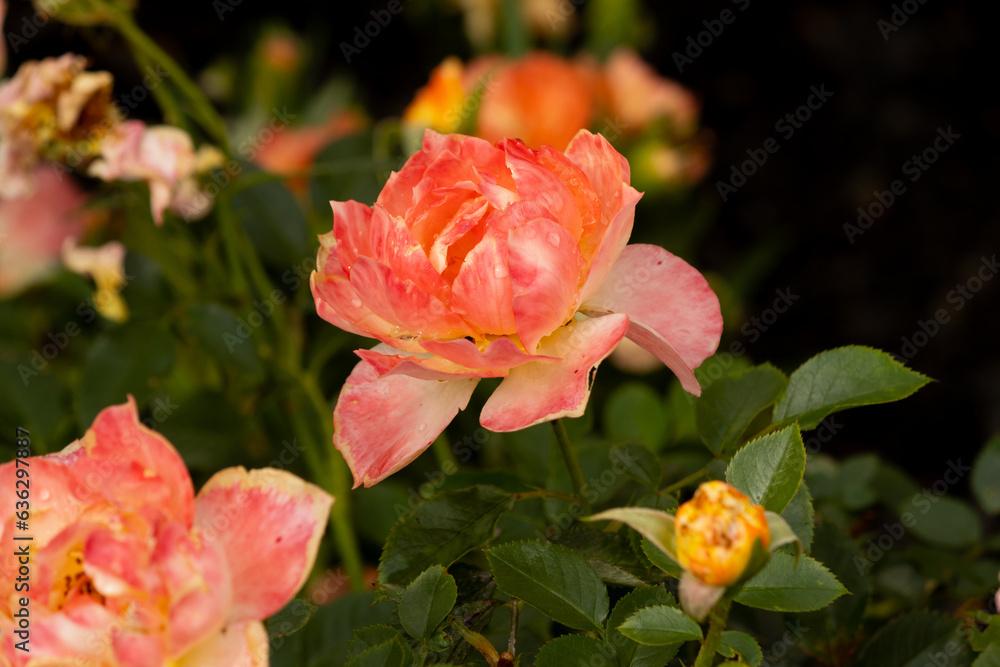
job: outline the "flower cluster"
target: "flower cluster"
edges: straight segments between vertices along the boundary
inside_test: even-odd
[[[323,237],[311,283],[318,314],[342,329],[382,341],[372,349],[357,352],[362,359],[348,379],[334,412],[335,444],[351,466],[357,484],[374,484],[418,456],[466,404],[480,378],[505,378],[483,408],[481,425],[495,431],[512,431],[561,417],[582,415],[590,392],[591,371],[627,336],[644,346],[676,373],[687,391],[700,393],[693,369],[716,350],[723,326],[718,300],[701,273],[664,249],[649,245],[627,246],[639,193],[629,185],[629,164],[603,137],[581,130],[563,153],[548,146],[536,151],[517,140],[488,141],[461,135],[440,135],[428,129],[422,149],[390,178],[373,207],[352,201],[333,203],[334,229]]]
[[[25,459],[31,476],[31,542],[12,542],[18,530],[13,513],[0,519],[0,537],[5,545],[30,544],[31,562],[30,588],[0,601],[0,663],[14,667],[73,664],[88,667],[175,665],[186,667],[267,666],[269,641],[262,620],[280,609],[299,591],[312,568],[333,500],[327,493],[282,470],[230,468],[215,474],[196,495],[183,460],[166,439],[138,423],[134,401],[102,410],[84,437],[55,454]],[[15,607],[21,605],[18,596],[27,596],[31,617],[30,653],[14,649]],[[0,498],[5,512],[15,509],[15,461],[0,466]],[[13,592],[19,559],[11,547],[0,554],[0,590]],[[261,563],[270,563],[274,569],[262,574]]]
[[[646,170],[662,182],[694,183],[703,176],[709,164],[706,142],[698,132],[699,105],[693,94],[675,82],[661,77],[631,49],[617,49],[602,66],[586,55],[570,60],[539,51],[517,59],[486,55],[464,65],[455,57],[448,58],[432,72],[428,85],[419,91],[404,113],[404,122],[417,128],[428,127],[441,132],[469,131],[493,143],[504,138],[518,138],[535,150],[546,145],[564,149],[579,129],[592,128],[610,137],[638,141],[641,135],[654,135],[654,139],[640,141],[635,148]]]

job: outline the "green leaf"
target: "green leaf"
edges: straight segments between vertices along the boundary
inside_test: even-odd
[[[757,415],[776,401],[787,383],[787,378],[781,371],[767,363],[746,370],[725,376],[709,385],[695,402],[695,417],[699,433],[707,447],[716,455],[737,443],[740,437]]]
[[[644,445],[629,444],[612,448],[610,456],[613,462],[622,462],[626,465],[625,474],[654,489],[659,486],[662,473],[662,467],[655,453]]]
[[[823,625],[827,638],[841,637],[845,643],[853,645],[856,629],[860,624],[871,593],[871,583],[868,573],[872,564],[862,557],[861,550],[845,531],[827,521],[816,526],[812,555],[825,565],[850,594],[841,597],[814,615],[820,618],[815,623],[810,620],[803,621],[810,627]]]
[[[410,667],[412,660],[412,651],[409,646],[398,639],[393,639],[369,648],[358,654],[346,662],[346,667]]]
[[[848,346],[820,353],[798,368],[790,377],[784,393],[775,408],[773,418],[775,424],[783,425],[797,420],[803,430],[815,428],[827,415],[852,407],[896,401],[911,395],[931,380],[925,376],[909,369],[885,352],[861,346]]]
[[[427,639],[449,613],[457,600],[457,585],[453,577],[439,564],[426,570],[420,575],[406,588],[399,606],[400,623],[407,632],[417,639]]]
[[[676,560],[672,558],[645,536],[641,542],[641,550],[654,566],[674,577],[679,578],[683,570]]]
[[[675,516],[662,511],[641,507],[622,507],[610,509],[586,518],[587,521],[616,521],[624,523],[641,534],[667,555],[676,560]]]
[[[231,197],[233,210],[255,249],[268,264],[283,271],[305,265],[312,266],[315,259],[314,241],[301,207],[285,185],[277,181],[268,181],[241,189]],[[244,177],[250,177],[261,170],[244,162]],[[258,299],[268,299],[271,295],[258,295]]]
[[[610,607],[606,587],[592,567],[585,559],[567,548],[546,542],[533,541],[503,544],[485,551],[498,587],[506,594],[519,598],[532,605],[544,614],[568,627],[580,630],[600,630]]]
[[[603,414],[605,427],[609,438],[617,442],[643,445],[655,451],[663,445],[667,434],[667,423],[661,405],[661,398],[646,384],[635,382],[629,382],[618,387],[606,402]]]
[[[878,456],[874,454],[864,454],[850,457],[841,462],[838,478],[840,500],[844,507],[850,510],[861,510],[876,501],[877,495],[872,485],[879,466]]]
[[[380,561],[379,580],[384,583],[405,584],[432,565],[439,564],[447,567],[469,551],[491,541],[498,518],[513,506],[514,496],[497,488],[488,486],[476,486],[468,489],[442,493],[422,503],[410,514],[401,518],[394,526],[384,547]]]
[[[648,569],[643,562],[640,556],[635,553],[625,536],[620,532],[609,532],[595,529],[587,524],[576,522],[567,530],[562,532],[554,541],[562,546],[567,547],[587,559],[604,582],[631,587],[644,585],[650,581]]]
[[[990,644],[975,660],[972,664],[972,667],[1000,667],[1000,645],[996,644]]]
[[[756,504],[776,513],[781,513],[796,493],[805,471],[806,455],[798,425],[793,425],[777,432],[765,435],[747,444],[735,454],[726,471],[726,481],[745,494]]]
[[[369,649],[395,640],[405,647],[403,652],[410,653],[408,643],[400,632],[396,629],[387,625],[373,625],[355,630],[348,646],[347,658],[350,659],[359,656]]]
[[[1000,514],[1000,435],[997,435],[987,442],[981,451],[973,467],[971,479],[971,485],[981,508],[989,514]]]
[[[570,634],[559,637],[543,645],[535,658],[534,667],[577,667],[584,665],[598,667],[612,667],[616,666],[614,649],[606,642],[587,636]]]
[[[734,599],[747,606],[774,611],[797,612],[811,611],[824,607],[847,591],[826,567],[808,556],[799,557],[797,567],[794,556],[781,552],[775,552],[766,566],[743,586]]]
[[[718,653],[728,658],[733,658],[739,655],[740,659],[754,667],[760,664],[763,659],[763,654],[760,647],[754,638],[742,632],[736,631],[724,631],[722,635]]]
[[[617,650],[619,667],[657,667],[667,664],[679,650],[679,644],[664,646],[644,646],[628,638],[616,629],[636,612],[643,608],[656,605],[676,606],[676,599],[660,585],[634,589],[617,602],[608,619],[608,640]]]
[[[306,600],[296,598],[291,601],[266,621],[266,626],[270,640],[276,637],[286,637],[295,633],[304,627],[318,606]]]
[[[175,348],[173,339],[166,327],[155,322],[130,322],[98,337],[86,356],[77,391],[77,413],[80,423],[89,425],[100,410],[108,406],[123,403],[129,394],[133,395],[141,408],[151,392],[153,384],[167,375],[175,360]]]
[[[290,637],[276,637],[271,640],[271,667],[325,667],[329,665],[341,665],[345,663],[347,650],[355,628],[361,628],[374,624],[387,623],[394,605],[387,603],[373,604],[373,595],[368,593],[346,595],[318,608],[304,628]]]
[[[968,664],[967,650],[961,632],[961,622],[937,613],[919,611],[898,617],[880,629],[859,652],[854,663],[858,667],[920,667],[932,663],[938,667],[953,667]]]
[[[263,373],[263,367],[257,351],[257,346],[251,337],[255,329],[246,322],[231,312],[216,304],[193,304],[188,308],[189,332],[197,342],[200,348],[222,364],[250,380],[261,377]]]
[[[655,605],[642,608],[633,614],[617,628],[623,635],[641,644],[649,646],[661,646],[699,639],[703,637],[700,626],[677,606]]]
[[[959,549],[973,545],[981,540],[982,531],[979,519],[973,509],[967,504],[955,498],[937,495],[932,491],[926,490],[902,507],[900,513],[904,526],[909,526],[913,534],[928,542],[943,547]]]
[[[781,515],[799,538],[802,544],[802,548],[805,553],[809,553],[812,545],[814,530],[814,512],[812,500],[807,484],[804,479],[795,494]]]

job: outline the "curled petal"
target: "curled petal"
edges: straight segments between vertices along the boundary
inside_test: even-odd
[[[216,543],[224,554],[232,580],[233,603],[230,609],[229,622],[260,620],[280,610],[300,589],[313,566],[321,538],[328,520],[333,498],[323,490],[285,471],[268,468],[247,471],[241,467],[233,467],[216,473],[200,491],[197,498],[195,525],[204,540]],[[260,563],[280,563],[279,567],[265,577],[260,576]]]
[[[373,211],[371,207],[353,200],[343,202],[335,201],[330,202],[334,217],[333,234],[336,244],[327,244],[336,248],[336,256],[344,275],[349,275],[352,266],[359,256],[370,256],[372,252],[370,242],[370,228]]]
[[[83,440],[78,442],[85,452],[76,463],[76,478],[84,481],[91,493],[101,488],[109,498],[124,507],[156,506],[171,518],[186,526],[191,526],[194,510],[194,490],[190,476],[181,457],[166,439],[139,422],[135,399],[130,396],[125,404],[106,408],[99,413]]]
[[[460,317],[449,311],[440,299],[420,289],[413,281],[401,279],[388,267],[367,257],[361,257],[354,264],[350,279],[360,298],[373,312],[384,319],[397,325],[402,331],[394,332],[396,336],[417,335],[445,338],[456,338],[469,334],[469,327]]]
[[[490,234],[470,251],[461,266],[452,286],[451,308],[474,328],[482,332],[501,335],[514,332],[516,327],[513,306],[513,294],[508,262],[508,241],[505,234]]]
[[[483,351],[468,339],[460,339],[449,341],[426,340],[421,342],[422,347],[427,351],[467,368],[498,369],[509,369],[529,362],[562,361],[557,357],[528,354],[507,337],[494,339]]]
[[[252,621],[231,626],[195,647],[179,661],[178,667],[219,667],[223,665],[227,667],[266,667],[269,663],[269,644],[267,630],[260,621]]]
[[[628,184],[621,184],[621,207],[600,235],[595,237],[596,249],[593,254],[589,272],[581,292],[581,302],[586,303],[601,287],[607,279],[612,267],[625,248],[631,235],[634,221],[635,207],[642,195]],[[586,249],[585,244],[580,247]]]
[[[594,134],[586,130],[580,130],[567,147],[565,156],[576,165],[587,177],[600,202],[600,221],[605,228],[623,207],[623,184],[628,186],[630,178],[629,166],[625,158],[600,134]],[[585,229],[582,242],[595,235],[593,230]]]
[[[397,375],[403,375],[422,380],[441,381],[453,380],[462,377],[498,377],[506,374],[505,370],[477,370],[463,367],[448,360],[429,354],[418,356],[405,354],[393,349],[385,350],[386,345],[380,345],[372,350],[357,350],[356,354],[369,364],[378,377]]]
[[[517,333],[526,350],[534,354],[540,340],[568,321],[576,309],[582,261],[579,248],[573,237],[564,228],[548,219],[539,218],[511,231],[508,238],[508,263],[513,291],[512,301]]]
[[[417,379],[403,375],[390,375],[379,378],[369,364],[363,361],[357,364],[345,384],[334,411],[334,444],[348,462],[354,476],[355,486],[371,486],[406,465],[424,451],[452,420],[458,411],[466,407],[479,378],[462,378],[443,382]]]
[[[692,371],[717,349],[722,330],[722,318],[718,299],[703,276],[683,260],[657,246],[637,244],[627,246],[615,263],[600,290],[585,302],[581,310],[588,314],[626,313],[630,321],[628,337],[657,356],[678,376],[685,390],[695,395],[700,395],[700,387]]]
[[[591,370],[607,357],[624,336],[628,326],[628,317],[624,315],[611,315],[604,317],[574,322],[544,339],[539,347],[540,353],[563,358],[561,362],[533,362],[513,368],[484,406],[481,417],[482,426],[500,432],[519,430],[542,422],[564,417],[575,417],[583,414],[590,394]]]

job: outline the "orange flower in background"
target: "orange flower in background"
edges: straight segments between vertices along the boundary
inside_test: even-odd
[[[68,173],[53,165],[36,167],[27,177],[32,189],[27,195],[11,198],[0,198],[0,297],[11,296],[49,277],[58,268],[64,241],[82,235],[93,220],[93,215],[82,210],[87,198]]]
[[[746,496],[725,482],[711,481],[700,485],[693,498],[680,506],[675,516],[676,554],[680,565],[700,580],[711,586],[727,586],[740,579],[751,559],[755,542],[759,539],[764,550],[769,547],[770,531],[763,507],[752,504]]]
[[[428,85],[420,89],[412,102],[403,113],[404,122],[421,127],[427,127],[443,133],[451,133],[458,130],[462,120],[462,108],[472,91],[467,90],[466,75],[461,61],[455,57],[448,57],[432,73]]]
[[[330,143],[359,131],[365,125],[365,120],[360,114],[350,111],[343,111],[332,116],[325,124],[299,127],[284,127],[273,130],[274,134],[270,140],[261,142],[260,147],[250,146],[245,147],[257,164],[271,172],[280,174],[306,170],[313,164],[320,151]],[[290,178],[288,184],[295,191],[304,192],[308,181],[302,177]]]
[[[15,484],[19,470],[31,470],[30,589],[0,599],[0,664],[18,667],[53,665],[92,667],[176,666],[181,667],[265,667],[269,662],[268,634],[261,621],[281,609],[303,585],[314,563],[334,498],[285,470],[228,468],[211,477],[196,495],[183,460],[167,439],[139,423],[133,399],[101,411],[83,437],[56,454],[26,458],[27,467],[10,462],[0,466],[0,539],[5,545],[26,544],[12,539],[22,533],[15,523]],[[0,553],[0,591],[13,592],[20,567],[13,545]],[[18,623],[14,614],[24,607],[18,596],[27,597],[30,611],[30,653],[16,649]]]

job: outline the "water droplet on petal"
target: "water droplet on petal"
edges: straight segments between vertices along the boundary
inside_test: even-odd
[[[39,492],[39,499],[43,502],[45,502],[49,500],[51,494],[50,494],[49,490],[45,489],[44,489]]]
[[[426,430],[427,426],[426,424],[419,424],[417,428],[418,431],[422,431]]]
[[[499,263],[494,266],[493,272],[495,277],[499,279],[505,278],[509,275],[508,266],[504,263]]]
[[[547,239],[550,244],[554,247],[558,247],[560,243],[560,238],[558,234],[554,232],[549,232],[547,235]]]
[[[361,307],[362,303],[360,299],[356,297],[352,299],[352,305],[356,308]]]

